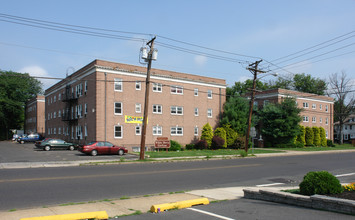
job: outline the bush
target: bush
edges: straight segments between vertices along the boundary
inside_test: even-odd
[[[326,171],[319,171],[317,172],[310,172],[305,175],[302,182],[301,182],[299,186],[300,188],[300,193],[303,195],[311,195],[318,194],[322,195],[331,194],[337,194],[343,192],[343,189],[338,179],[330,173]]]
[[[205,140],[202,140],[198,141],[195,145],[195,149],[204,150],[208,148],[208,145],[206,141]]]
[[[219,128],[216,128],[214,132],[214,136],[217,136],[224,140],[223,145],[217,148],[227,148],[227,138],[225,129],[221,127],[217,127]],[[212,141],[212,146],[213,144],[213,139]]]
[[[207,143],[209,148],[210,147],[211,147],[213,135],[213,130],[210,124],[208,123],[204,125],[202,129],[201,140],[205,140]]]
[[[305,138],[305,134],[306,132],[305,127],[300,125],[299,128],[300,126],[300,132],[297,136],[295,141],[295,145],[298,147],[304,147],[306,143]]]
[[[245,148],[245,141],[246,137],[244,136],[243,136],[236,138],[236,139],[234,143],[231,148],[236,149]]]
[[[312,127],[313,132],[314,136],[313,144],[316,146],[321,146],[321,144],[320,131],[318,127]]]
[[[230,124],[227,124],[223,125],[223,127],[226,132],[226,141],[227,147],[232,147],[234,144],[238,136],[237,132],[232,128],[231,129]]]
[[[243,157],[247,157],[248,154],[249,153],[244,150],[241,150],[240,152],[240,156]]]
[[[332,140],[327,140],[327,146],[330,147],[335,147],[335,146]]]
[[[195,144],[187,144],[185,147],[186,150],[191,150],[195,149]]]
[[[170,141],[170,146],[169,151],[181,151],[182,147],[177,141],[171,140]]]
[[[220,149],[224,147],[225,141],[224,139],[218,136],[214,136],[212,140],[212,143],[211,148],[214,149]]]
[[[305,134],[305,138],[306,146],[313,146],[314,135],[313,132],[312,128],[311,128],[307,126],[305,130],[306,131]]]
[[[321,146],[323,147],[327,147],[326,130],[325,132],[325,129],[323,127],[319,127],[320,132]]]

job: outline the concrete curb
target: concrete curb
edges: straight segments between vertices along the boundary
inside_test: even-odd
[[[279,190],[265,189],[254,189],[248,188],[243,190],[244,192],[244,198],[268,201],[293,205],[322,210],[330,211],[348,214],[355,215],[355,201],[344,199],[336,198],[320,195],[307,196],[278,191]]]
[[[209,204],[209,200],[206,198],[200,198],[202,199],[198,199],[181,201],[173,203],[169,203],[154,205],[151,207],[150,211],[155,213],[162,212],[166,210],[177,209],[175,208],[179,209],[191,207],[195,205],[205,205]]]
[[[68,220],[87,219],[107,219],[109,218],[107,213],[105,212],[107,211],[99,211],[95,212],[78,213],[70,214],[59,215],[45,216],[39,217],[23,218],[19,220]]]

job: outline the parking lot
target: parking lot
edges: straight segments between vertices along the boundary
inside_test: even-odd
[[[135,159],[139,157],[131,154],[126,154],[122,156],[116,155],[102,155],[92,156],[84,154],[76,150],[72,151],[66,150],[58,150],[44,151],[35,147],[34,143],[30,143],[20,144],[16,142],[8,141],[0,141],[0,163],[23,162],[40,162],[63,161],[67,161],[90,160],[118,160],[122,157],[128,160]]]

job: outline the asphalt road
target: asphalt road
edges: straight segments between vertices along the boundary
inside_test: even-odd
[[[295,186],[299,184],[305,174],[310,171],[326,170],[336,174],[355,173],[355,153],[335,153],[333,154],[323,154],[299,156],[236,159],[182,162],[173,162],[95,166],[69,167],[21,169],[6,169],[0,170],[0,209],[5,210],[38,207],[59,204],[117,198],[169,192],[183,191],[210,188],[240,186],[253,186],[261,184],[282,183]],[[346,176],[339,178],[343,182],[355,182],[354,176]]]

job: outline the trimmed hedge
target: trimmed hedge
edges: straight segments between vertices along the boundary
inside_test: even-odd
[[[305,129],[306,133],[305,131],[305,138],[306,146],[313,146],[314,136],[314,134],[312,128],[307,126]]]
[[[318,127],[312,127],[313,132],[314,136],[313,143],[315,146],[321,146],[321,144],[320,131]]]
[[[308,195],[308,196],[316,194],[324,195],[329,194],[337,194],[343,192],[343,189],[338,179],[330,173],[326,171],[318,171],[314,172],[310,172],[305,175],[302,182],[301,182],[299,186],[300,188],[300,193],[303,195]]]

